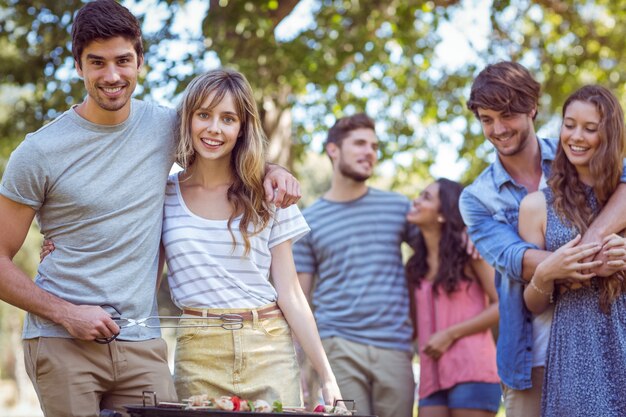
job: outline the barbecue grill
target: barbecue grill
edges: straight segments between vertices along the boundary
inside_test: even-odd
[[[135,406],[124,406],[131,417],[254,417],[259,417],[263,416],[274,417],[303,417],[326,416],[333,416],[332,414],[324,413],[317,413],[300,410],[286,410],[281,413],[264,413],[220,410],[210,409],[201,410],[187,409],[174,409],[165,407]],[[364,416],[355,414],[354,417],[377,417],[375,416]]]
[[[285,409],[281,412],[264,413],[245,411],[229,411],[210,408],[187,408],[188,405],[183,403],[173,403],[157,402],[156,393],[146,390],[143,394],[143,405],[129,405],[124,407],[131,417],[255,417],[260,417],[264,416],[271,417],[311,417],[334,416],[334,414],[315,412],[311,412],[300,409]],[[117,417],[121,415],[110,410],[102,410],[99,417]],[[376,416],[368,415],[352,414],[353,417],[378,417]],[[354,409],[354,401],[345,400],[346,404],[352,404],[352,409]]]

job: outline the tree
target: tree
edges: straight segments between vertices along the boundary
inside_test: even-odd
[[[445,9],[433,3],[397,1],[324,1],[315,11],[315,26],[301,31],[294,39],[277,40],[276,28],[293,9],[299,1],[235,2],[212,1],[202,27],[205,41],[226,65],[233,65],[246,74],[251,74],[262,110],[265,128],[272,139],[269,155],[280,163],[291,166],[292,158],[300,156],[317,128],[328,128],[327,115],[341,116],[344,112],[369,110],[388,125],[387,147],[383,148],[383,158],[416,145],[424,145],[420,138],[413,137],[409,114],[419,121],[422,108],[431,108],[446,95],[431,90],[431,78],[426,75],[434,52],[431,46],[439,41],[436,31],[438,21],[445,16]],[[306,126],[298,124],[294,141],[290,109],[301,100],[311,116]]]
[[[490,11],[492,31],[487,49],[479,50],[479,59],[451,72],[433,52],[441,39],[437,28],[473,4],[447,0],[426,1],[326,0],[312,4],[313,23],[288,40],[277,37],[277,29],[301,2],[297,0],[273,0],[243,1],[211,0],[202,24],[202,35],[184,41],[194,46],[179,60],[159,51],[182,35],[170,29],[186,3],[172,0],[151,0],[152,5],[138,15],[142,19],[156,8],[164,12],[162,28],[146,34],[148,74],[138,95],[150,97],[155,88],[173,83],[165,98],[170,100],[184,89],[191,78],[207,68],[202,64],[212,57],[245,73],[253,85],[263,116],[264,126],[271,140],[270,158],[288,166],[303,156],[312,139],[342,114],[365,110],[376,116],[383,129],[383,160],[405,151],[419,150],[403,176],[409,180],[416,169],[424,177],[440,143],[449,140],[441,127],[452,124],[465,139],[459,155],[470,164],[465,179],[472,179],[484,165],[490,151],[483,146],[479,127],[464,105],[472,78],[485,64],[503,59],[516,59],[528,66],[544,86],[539,126],[550,121],[566,95],[582,82],[602,82],[622,95],[624,74],[624,11],[620,3],[607,0],[566,1],[560,0],[495,0]],[[84,91],[75,74],[68,42],[72,12],[83,4],[78,0],[32,0],[28,2],[0,0],[0,73],[4,75],[0,90],[0,102],[5,118],[0,117],[0,155],[6,156],[25,134],[80,100]],[[307,117],[292,117],[295,110]]]
[[[148,71],[164,68],[163,75],[146,83],[143,95],[171,80],[177,80],[177,88],[172,94],[179,93],[193,76],[205,69],[195,64],[204,60],[207,54],[216,54],[223,64],[235,67],[245,73],[251,81],[262,111],[264,126],[271,140],[269,157],[289,167],[300,156],[316,131],[327,127],[329,114],[339,116],[346,112],[365,110],[377,113],[389,133],[383,138],[388,145],[383,148],[383,158],[412,147],[428,147],[422,138],[413,135],[414,123],[432,125],[441,119],[439,108],[453,96],[445,89],[432,90],[432,82],[462,85],[450,75],[429,75],[433,54],[432,45],[439,41],[436,29],[439,21],[446,18],[446,7],[452,7],[453,1],[432,2],[325,1],[315,10],[316,24],[289,41],[276,39],[275,29],[296,6],[299,1],[211,1],[209,10],[203,22],[203,36],[195,41],[211,49],[200,47],[174,63],[168,56],[151,55],[161,44],[177,37],[169,28],[181,6],[180,2],[163,0],[157,3],[166,6],[169,14],[164,20],[163,29],[148,35]],[[70,69],[69,34],[70,10],[76,9],[80,2],[36,1],[27,6],[15,1],[1,0],[0,7],[7,19],[0,29],[0,43],[16,46],[7,50],[5,71],[10,75],[4,85],[16,88],[28,86],[33,95],[12,105],[23,110],[13,112],[23,123],[16,125],[14,116],[0,126],[5,136],[14,139],[5,143],[4,155],[22,136],[23,132],[34,129],[44,120],[53,117],[72,103],[80,100],[83,90]],[[292,125],[291,110],[296,102],[311,115],[306,124]],[[180,74],[180,66],[188,65],[195,71]],[[433,159],[427,152],[423,162]]]
[[[0,5],[0,73],[3,81],[0,85],[0,105],[3,111],[0,120],[0,136],[2,140],[0,147],[0,155],[6,156],[21,140],[25,133],[38,128],[43,121],[53,117],[82,95],[81,85],[68,83],[66,77],[59,73],[59,69],[66,63],[69,55],[69,31],[72,13],[82,3],[78,0],[69,1],[42,1],[38,0],[25,2],[10,0],[1,0]]]

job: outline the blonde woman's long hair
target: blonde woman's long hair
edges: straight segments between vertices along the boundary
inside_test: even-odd
[[[262,231],[268,225],[271,215],[269,206],[265,199],[263,181],[265,170],[265,154],[267,139],[262,128],[256,102],[251,88],[246,78],[240,72],[223,68],[210,71],[193,79],[187,87],[177,108],[179,126],[177,130],[178,142],[176,157],[177,163],[186,169],[192,166],[195,160],[191,130],[191,122],[194,114],[203,104],[209,96],[213,94],[209,109],[215,107],[227,94],[231,95],[238,116],[241,122],[240,132],[231,156],[231,166],[234,173],[234,180],[227,192],[227,199],[233,205],[233,210],[228,220],[228,227],[235,245],[236,239],[231,227],[233,220],[241,213],[239,229],[244,241],[246,255],[250,250],[250,237]]]
[[[563,107],[563,118],[569,105],[576,101],[590,103],[595,107],[600,115],[600,122],[598,128],[599,144],[589,163],[590,174],[595,180],[593,191],[601,208],[604,206],[619,184],[623,168],[624,143],[625,139],[624,114],[617,98],[606,88],[596,85],[588,85],[581,88],[568,97]],[[573,164],[568,160],[560,140],[548,183],[554,194],[554,208],[559,217],[569,221],[582,235],[598,214],[593,213],[587,201],[584,187]],[[625,289],[624,273],[620,271],[610,277],[599,280],[600,292],[600,308],[607,313],[610,305]]]

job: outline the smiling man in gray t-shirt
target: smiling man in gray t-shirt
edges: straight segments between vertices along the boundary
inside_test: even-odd
[[[0,186],[0,298],[28,311],[23,333],[26,369],[34,384],[45,416],[97,416],[101,408],[123,409],[122,405],[139,402],[142,390],[156,391],[161,400],[176,400],[167,363],[166,346],[158,331],[135,328],[122,331],[101,306],[110,305],[127,317],[138,318],[155,314],[157,310],[155,295],[162,204],[166,177],[173,162],[175,115],[173,110],[131,99],[143,58],[139,24],[133,15],[114,1],[102,0],[87,4],[76,16],[72,32],[76,68],[88,91],[86,99],[26,138],[11,156]],[[12,263],[12,258],[19,249],[35,215],[43,234],[56,242],[57,250],[42,262],[34,282]],[[118,339],[107,345],[93,343],[94,339],[110,337],[119,333]]]

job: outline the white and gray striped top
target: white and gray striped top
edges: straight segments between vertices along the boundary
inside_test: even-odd
[[[250,237],[251,250],[244,256],[244,245],[239,229],[239,218],[233,220],[231,227],[237,242],[235,246],[227,225],[227,220],[209,220],[196,215],[189,210],[182,198],[178,181],[178,174],[173,174],[168,179],[164,207],[162,241],[164,246],[168,268],[168,278],[173,302],[180,308],[253,308],[277,301],[277,293],[269,281],[269,276],[271,261],[271,248],[288,240],[295,241],[305,235],[310,230],[300,211],[296,205],[276,210],[267,227],[260,233]]]

